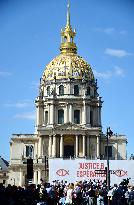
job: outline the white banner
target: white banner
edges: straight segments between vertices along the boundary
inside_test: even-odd
[[[56,180],[63,181],[71,182],[96,179],[104,181],[106,179],[106,175],[104,171],[103,171],[107,165],[107,161],[105,160],[96,160],[76,159],[70,159],[66,160],[60,159],[49,159],[49,182],[51,183]],[[110,184],[112,185],[116,183],[119,184],[123,179],[130,178],[130,183],[134,185],[134,160],[110,160],[109,162],[110,176]],[[101,170],[98,174],[95,170]]]

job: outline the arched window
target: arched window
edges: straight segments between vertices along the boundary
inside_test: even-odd
[[[80,110],[74,110],[74,123],[79,124],[80,124]]]
[[[65,86],[61,85],[59,87],[59,95],[64,95],[64,87]]]
[[[51,95],[50,94],[50,86],[48,86],[47,89],[47,96]]]
[[[87,91],[86,95],[90,95],[90,87],[87,87]]]
[[[64,42],[67,42],[67,37],[65,35],[64,40]]]
[[[79,95],[79,86],[78,85],[74,85],[74,95],[77,96]]]
[[[64,122],[64,110],[58,110],[58,124],[63,124]]]

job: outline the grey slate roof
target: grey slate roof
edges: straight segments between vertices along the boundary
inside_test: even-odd
[[[7,171],[9,164],[7,161],[0,156],[0,171]]]

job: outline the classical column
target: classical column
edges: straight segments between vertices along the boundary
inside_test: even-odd
[[[38,155],[38,144],[39,143],[35,142],[34,151],[34,157],[37,161]]]
[[[86,122],[86,109],[85,100],[83,103],[83,107],[82,120],[82,124],[84,124],[85,126]]]
[[[42,157],[42,137],[40,135],[38,145],[38,157]]]
[[[100,148],[99,150],[100,146],[99,136],[97,136],[97,150],[96,155],[97,153],[97,158],[100,158]]]
[[[68,105],[66,105],[65,110],[65,115],[64,120],[65,118],[65,123],[69,122],[68,121]]]
[[[53,156],[52,155],[52,136],[49,136],[49,157]]]
[[[48,124],[50,124],[50,104],[48,104]]]
[[[118,160],[118,141],[117,137],[118,137],[116,133],[116,154],[115,159]]]
[[[83,135],[83,156],[84,158],[86,154],[85,150],[86,152],[85,148],[86,143],[85,145],[86,142],[85,139],[85,135]]]
[[[89,148],[90,150],[89,142],[90,144],[89,136],[87,136],[87,144],[86,142],[87,150],[87,156],[89,159]]]
[[[68,124],[69,121],[69,106],[68,102],[66,107],[67,111],[67,119],[66,120]]]
[[[36,107],[36,124],[38,127],[39,123],[39,106],[37,102]]]
[[[12,150],[13,148],[12,143],[14,142],[10,142],[10,161],[11,163],[12,155]]]
[[[39,126],[43,123],[44,119],[42,118],[44,118],[44,114],[43,111],[44,113],[43,109],[43,105],[42,101],[38,101],[37,103],[36,101],[36,125]]]
[[[34,184],[37,185],[37,171],[34,171]]]
[[[21,186],[22,188],[23,182],[23,172],[21,168],[20,170],[20,177],[19,186]]]
[[[61,135],[60,140],[60,156],[62,159],[63,155],[63,135]]]
[[[87,124],[90,124],[90,106],[88,106],[86,110],[87,114]]]
[[[52,124],[53,126],[54,122],[54,104],[51,104],[50,107],[50,124]]]
[[[53,157],[56,157],[56,135],[54,135],[53,138]]]
[[[72,122],[72,104],[70,104],[69,113],[69,122],[73,123]]]
[[[98,125],[101,126],[101,107],[99,105],[98,110]]]
[[[78,136],[76,134],[76,157],[78,157]]]
[[[39,168],[38,173],[38,184],[42,183],[41,182],[41,170]]]

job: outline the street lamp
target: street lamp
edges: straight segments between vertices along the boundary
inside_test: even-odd
[[[107,141],[107,174],[106,172],[107,180],[107,186],[109,192],[110,186],[110,176],[109,163],[109,137],[112,136],[113,132],[111,130],[109,126],[107,129],[106,135]]]

